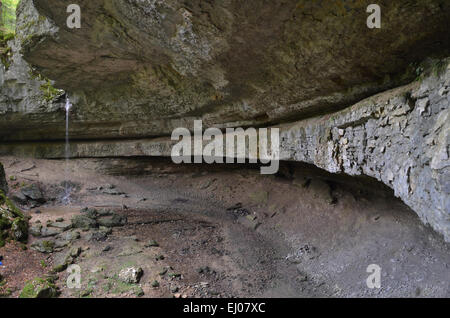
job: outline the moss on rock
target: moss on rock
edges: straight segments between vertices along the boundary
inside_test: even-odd
[[[28,237],[28,220],[25,216],[13,203],[4,193],[1,189],[0,192],[0,247],[5,245],[5,241],[9,239],[22,242],[26,242]]]
[[[34,279],[27,282],[21,292],[18,298],[53,298],[58,296],[59,294],[58,290],[55,284],[49,279],[39,278],[39,277]]]

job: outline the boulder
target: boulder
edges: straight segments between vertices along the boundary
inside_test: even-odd
[[[31,248],[32,249],[42,253],[52,253],[54,249],[55,245],[55,242],[50,240],[39,240],[32,243]]]
[[[18,204],[22,205],[26,205],[28,201],[27,197],[20,191],[13,192],[10,196],[11,199]]]
[[[35,201],[38,203],[44,203],[47,201],[46,200],[39,185],[35,183],[21,189],[21,191],[23,195],[31,200]]]
[[[16,207],[9,198],[0,191],[0,246],[4,245],[6,239],[10,239],[23,242],[26,242],[28,237],[28,220],[23,213],[23,212]]]
[[[98,224],[101,226],[108,227],[113,227],[124,226],[127,222],[127,217],[125,216],[120,215],[116,214],[111,215],[113,216],[99,218],[98,220]]]
[[[89,228],[96,228],[97,226],[97,222],[91,218],[88,217],[84,215],[76,215],[72,217],[71,222],[73,228],[80,228],[84,229]]]
[[[26,283],[19,296],[19,298],[52,298],[57,297],[59,293],[57,288],[55,284],[49,279],[40,278],[36,278],[31,280]]]
[[[130,268],[125,268],[120,271],[119,274],[119,279],[125,283],[131,284],[135,284],[139,283],[140,279],[143,275],[143,271],[141,267],[128,267]]]

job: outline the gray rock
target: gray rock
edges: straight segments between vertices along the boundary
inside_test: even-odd
[[[72,227],[77,228],[82,228],[84,229],[89,228],[93,228],[97,227],[97,222],[94,220],[84,215],[76,215],[72,217],[71,221]]]
[[[61,233],[62,231],[60,229],[56,228],[46,227],[42,227],[40,232],[40,236],[44,238],[46,237],[50,237],[55,236]]]
[[[99,213],[98,213],[97,209],[91,208],[85,208],[81,210],[82,213],[89,218],[94,219],[94,220],[98,217]]]
[[[111,215],[113,216],[107,217],[103,217],[98,219],[98,224],[102,226],[109,227],[116,227],[125,225],[127,222],[127,217],[125,216],[120,215],[116,214]]]
[[[135,284],[139,283],[140,279],[143,275],[143,271],[141,267],[131,267],[123,269],[119,272],[119,279],[124,282],[130,284]]]
[[[32,236],[36,237],[40,237],[41,235],[41,231],[43,227],[41,224],[36,224],[32,226],[31,226],[29,231]]]
[[[75,247],[71,249],[69,253],[71,257],[75,258],[79,256],[80,255],[82,251],[81,247]]]
[[[143,246],[148,247],[159,247],[159,244],[154,240],[150,240]]]
[[[43,194],[41,189],[38,184],[35,183],[21,189],[22,194],[26,197],[38,203],[45,203],[46,201]]]
[[[58,249],[58,250],[63,248],[67,246],[72,242],[68,240],[66,240],[58,239],[58,237],[55,241],[54,249]]]
[[[73,231],[64,232],[58,235],[56,238],[61,240],[66,241],[72,242],[80,238],[80,232],[76,231],[73,230]]]
[[[32,249],[38,251],[42,253],[52,253],[54,249],[55,245],[55,242],[50,240],[40,240],[32,243],[31,248]]]
[[[26,205],[28,201],[27,197],[20,191],[16,191],[11,195],[11,199],[18,204],[22,205]]]
[[[52,227],[57,228],[63,231],[66,231],[72,228],[72,224],[67,222],[54,222],[47,224],[48,227]]]
[[[104,231],[98,230],[94,230],[86,235],[86,240],[91,241],[105,241],[108,235],[108,233]]]

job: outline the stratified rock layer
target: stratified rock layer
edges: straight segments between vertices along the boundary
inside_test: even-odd
[[[205,127],[253,126],[289,122],[342,109],[381,91],[405,84],[416,76],[416,63],[431,55],[448,54],[450,46],[448,34],[450,17],[450,2],[440,0],[384,0],[376,2],[382,7],[382,29],[370,29],[366,26],[368,1],[252,1],[230,0],[209,2],[201,0],[188,1],[88,0],[77,1],[81,8],[81,29],[69,29],[66,24],[67,7],[72,1],[27,0],[21,2],[18,9],[17,39],[25,59],[47,77],[55,81],[55,87],[67,90],[75,104],[71,114],[71,135],[73,139],[124,138],[168,136],[175,127],[192,127],[192,119],[203,119]],[[0,124],[0,141],[64,139],[62,106],[42,105],[40,112],[29,112],[37,107],[33,101],[24,101],[17,107],[9,104],[6,113],[7,122]],[[4,129],[10,127],[21,127],[13,131]]]
[[[74,104],[70,114],[71,156],[78,157],[144,156],[169,156],[174,142],[167,138],[176,127],[192,128],[194,119],[202,119],[204,127],[268,126],[281,128],[282,159],[307,162],[331,172],[374,177],[387,185],[426,222],[450,240],[449,165],[449,76],[448,60],[450,44],[449,30],[450,2],[440,0],[379,0],[382,10],[382,29],[369,29],[366,25],[368,1],[251,1],[229,0],[210,2],[202,1],[80,0],[82,29],[70,29],[66,27],[67,7],[72,1],[24,0],[19,5],[16,38],[9,42],[14,56],[9,65],[0,67],[0,154],[32,155],[43,158],[64,158],[64,113],[62,89],[68,92]],[[422,66],[429,71],[424,76]]]
[[[432,63],[431,73],[420,81],[368,98],[342,111],[280,126],[281,160],[287,160],[311,163],[330,172],[374,177],[394,190],[396,195],[418,213],[424,223],[430,224],[450,241],[450,161],[449,156],[450,134],[450,60]],[[98,141],[77,141],[71,143],[70,151],[72,157],[170,156],[172,147],[176,142],[166,138],[151,139]],[[0,145],[0,155],[16,154],[45,158],[64,158],[64,143],[46,143],[16,144]]]

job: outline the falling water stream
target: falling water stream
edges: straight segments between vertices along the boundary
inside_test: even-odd
[[[69,130],[69,116],[71,105],[68,95],[66,95],[66,101],[65,105],[66,115],[65,139],[65,180],[64,185],[65,191],[63,199],[64,204],[68,205],[70,202],[70,195],[71,189],[69,179],[69,163],[70,151]]]

